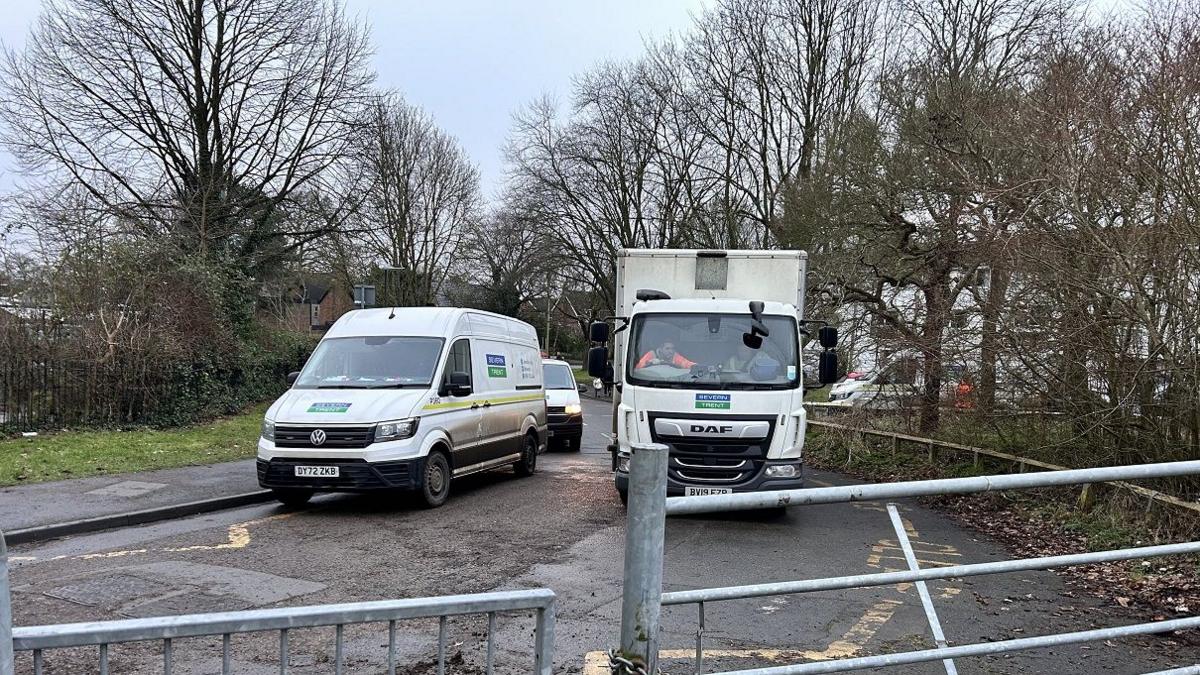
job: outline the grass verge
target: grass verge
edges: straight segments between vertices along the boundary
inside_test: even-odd
[[[267,403],[252,407],[239,415],[192,426],[162,430],[104,431],[67,431],[42,435],[37,437],[0,440],[0,486],[222,462],[254,456],[261,423]]]

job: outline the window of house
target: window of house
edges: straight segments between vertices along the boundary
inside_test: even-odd
[[[320,304],[310,304],[310,325],[315,327],[320,325]]]

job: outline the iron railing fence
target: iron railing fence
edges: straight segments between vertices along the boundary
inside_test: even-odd
[[[397,673],[397,621],[438,618],[436,673],[445,675],[449,617],[469,615],[486,615],[488,620],[485,673],[493,674],[497,639],[497,617],[501,614],[533,611],[536,615],[531,673],[551,675],[555,625],[555,595],[549,588],[478,594],[253,610],[12,628],[10,593],[6,552],[0,536],[0,675],[13,675],[18,653],[30,652],[34,675],[42,675],[46,650],[95,646],[100,675],[109,674],[109,648],[114,644],[151,641],[162,641],[163,673],[171,675],[174,663],[174,639],[219,636],[222,641],[220,673],[227,675],[233,671],[233,635],[277,631],[279,635],[279,673],[286,675],[290,670],[289,630],[334,627],[334,669],[339,675],[344,672],[343,632],[348,624],[387,623],[387,673]]]
[[[634,444],[631,455],[622,623],[620,647],[610,655],[614,673],[642,675],[657,672],[660,611],[663,605],[697,604],[698,614],[694,673],[704,674],[705,604],[720,601],[912,583],[917,589],[936,648],[923,650],[726,672],[722,675],[790,675],[837,672],[937,661],[941,661],[948,675],[957,674],[954,659],[1200,628],[1200,616],[1075,632],[975,644],[951,646],[946,639],[925,581],[1035,570],[1162,556],[1200,553],[1199,541],[1077,554],[921,569],[895,505],[889,503],[887,511],[909,570],[905,571],[662,593],[663,538],[666,516],[795,506],[889,500],[932,495],[963,494],[1200,474],[1200,461],[1196,461],[905,482],[686,497],[666,497],[667,446],[659,444]],[[1167,672],[1200,673],[1199,665]]]

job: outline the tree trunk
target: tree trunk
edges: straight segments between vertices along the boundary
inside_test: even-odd
[[[940,423],[940,393],[942,381],[942,338],[948,317],[947,284],[940,280],[932,285],[923,289],[925,304],[925,315],[922,326],[923,378],[923,388],[920,407],[919,430],[923,433],[931,433],[937,431]]]
[[[980,360],[979,383],[976,399],[979,415],[990,415],[994,410],[996,394],[996,363],[998,354],[999,330],[999,321],[1009,285],[1010,273],[1004,269],[993,268],[986,298],[983,307],[983,321],[980,345]]]

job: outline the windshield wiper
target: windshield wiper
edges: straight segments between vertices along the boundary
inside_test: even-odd
[[[316,389],[367,389],[371,388],[370,386],[350,385],[340,384],[338,385],[317,385]]]
[[[428,383],[397,383],[393,384],[387,384],[364,387],[370,389],[391,389],[414,388],[426,388],[431,385]]]

